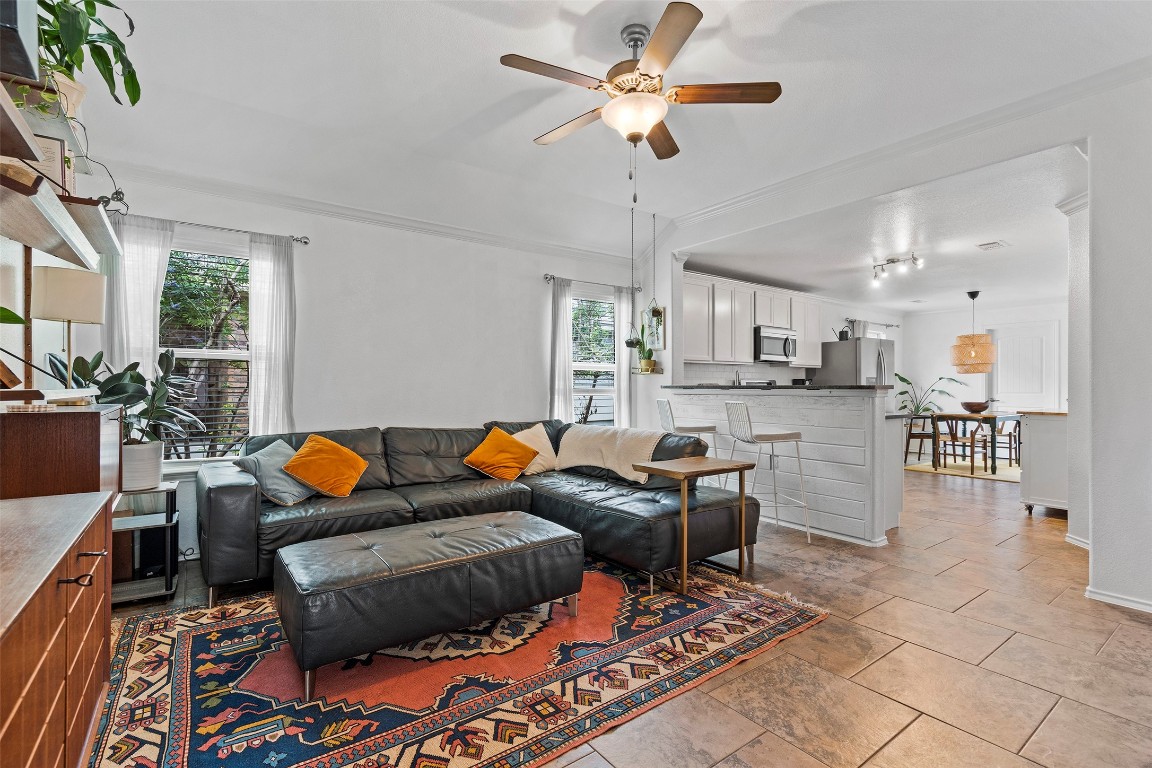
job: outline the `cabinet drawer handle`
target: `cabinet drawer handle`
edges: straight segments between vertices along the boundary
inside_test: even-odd
[[[70,583],[74,583],[82,587],[90,587],[93,583],[93,574],[87,573],[73,578],[68,578],[58,579],[58,583],[63,584]]]
[[[105,550],[100,551],[89,551],[79,552],[76,557],[107,557],[109,551]]]

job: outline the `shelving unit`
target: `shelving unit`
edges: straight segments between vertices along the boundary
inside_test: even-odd
[[[113,548],[118,546],[117,540],[125,538],[116,534],[132,533],[133,567],[135,562],[137,532],[163,530],[164,571],[159,576],[112,583],[112,604],[154,597],[169,596],[175,592],[178,581],[178,534],[179,512],[176,505],[177,482],[164,482],[155,488],[136,491],[122,491],[122,497],[144,496],[161,493],[165,495],[165,508],[163,512],[121,515],[122,510],[115,511],[112,518]]]

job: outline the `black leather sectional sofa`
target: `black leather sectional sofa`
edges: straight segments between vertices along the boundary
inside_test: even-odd
[[[288,544],[427,521],[508,510],[525,511],[582,534],[586,551],[640,571],[656,573],[678,566],[680,500],[677,482],[654,476],[639,485],[600,467],[577,467],[506,481],[491,479],[465,465],[462,460],[479,445],[494,425],[513,433],[539,422],[488,422],[483,428],[449,429],[389,427],[317,432],[367,458],[369,465],[350,496],[341,499],[317,495],[293,507],[280,507],[262,498],[253,476],[229,463],[205,464],[196,475],[201,569],[214,603],[218,587],[272,575],[275,552]],[[699,486],[692,489],[689,505],[689,558],[695,561],[737,548],[738,493],[710,486]],[[703,455],[707,445],[695,437],[666,434],[655,448],[654,461]],[[280,439],[299,449],[311,432],[249,437],[241,452],[251,454]],[[754,496],[746,497],[746,544],[755,544],[760,508]],[[568,425],[558,420],[542,422],[557,450]]]

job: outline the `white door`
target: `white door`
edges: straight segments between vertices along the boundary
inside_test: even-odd
[[[683,342],[683,356],[685,361],[712,361],[712,287],[711,282],[690,279],[686,277],[683,283],[683,311],[682,320]]]
[[[997,361],[988,377],[989,397],[994,401],[992,410],[1013,412],[1020,410],[1064,410],[1065,403],[1060,402],[1060,368],[1059,325],[1057,321],[1008,323],[989,330],[997,349]]]

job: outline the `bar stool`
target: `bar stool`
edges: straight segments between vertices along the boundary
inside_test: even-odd
[[[677,425],[674,418],[670,403],[667,399],[656,399],[661,427],[666,432],[677,434],[698,436],[704,434],[717,434],[717,426],[713,424],[686,426]],[[711,450],[711,444],[708,449]]]
[[[730,435],[734,438],[730,459],[734,457],[737,442],[757,446],[757,457],[756,466],[752,472],[751,487],[754,496],[756,476],[763,445],[769,445],[773,480],[773,492],[774,504],[768,505],[774,508],[777,528],[779,524],[779,508],[783,506],[804,508],[805,526],[808,543],[812,543],[809,524],[809,509],[806,497],[805,481],[799,447],[803,435],[799,432],[767,433],[754,434],[746,403],[738,401],[726,401],[725,406],[728,418]],[[796,499],[778,491],[775,444],[789,441],[794,444],[799,474],[801,499]],[[783,504],[779,501],[781,497],[790,503]]]

